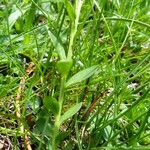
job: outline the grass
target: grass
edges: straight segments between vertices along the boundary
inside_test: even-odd
[[[64,149],[62,150],[103,149],[150,149],[150,109],[149,107],[150,87],[149,83],[150,79],[150,41],[149,37],[150,33],[150,23],[149,18],[150,2],[143,0],[139,1],[117,0],[112,1],[84,0],[76,0],[72,1],[64,0],[30,0],[19,1],[11,0],[1,0],[0,5],[0,94],[0,147],[4,149],[9,146],[13,149],[25,149],[29,150],[34,149],[47,150]]]

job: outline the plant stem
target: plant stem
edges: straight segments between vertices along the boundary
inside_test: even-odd
[[[53,150],[57,149],[57,143],[56,139],[59,132],[60,124],[60,120],[63,103],[64,95],[64,86],[66,81],[66,77],[62,77],[61,80],[61,84],[59,98],[59,112],[57,116],[55,118],[54,130],[52,142],[52,148]],[[80,12],[82,5],[83,1],[81,0],[77,0],[76,3],[76,7],[75,14],[76,12],[76,17],[74,22],[72,22],[71,26],[70,41],[69,45],[68,54],[67,58],[70,59],[72,59],[72,50],[73,42],[75,35],[76,34],[79,20]]]
[[[73,41],[76,34],[79,21],[79,18],[81,9],[83,2],[82,0],[77,0],[76,3],[76,10],[75,11],[76,17],[74,21],[73,23],[72,21],[71,28],[70,39],[68,51],[68,55],[67,58],[70,59],[72,58],[72,51]]]
[[[53,150],[57,149],[57,143],[56,139],[58,134],[59,134],[60,122],[61,113],[63,104],[64,96],[64,87],[66,80],[67,79],[62,77],[61,82],[60,88],[59,99],[59,112],[57,116],[55,117],[56,121],[55,119],[54,129],[52,143],[52,148]]]

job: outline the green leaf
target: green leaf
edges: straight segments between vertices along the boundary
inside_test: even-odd
[[[63,0],[49,0],[49,2],[57,3],[65,1]],[[48,2],[46,1],[48,0],[42,0],[39,2],[44,3]]]
[[[11,13],[8,18],[9,26],[10,30],[11,29],[19,17],[20,17],[28,10],[26,9],[21,9],[21,12],[18,8],[17,9],[15,5],[14,7],[14,12]]]
[[[96,65],[91,67],[90,67],[79,72],[73,76],[66,82],[65,86],[68,87],[72,85],[80,82],[88,78],[97,72],[98,68],[98,65]]]
[[[22,26],[24,25],[24,22],[22,18],[20,16],[17,21],[15,23],[15,27],[17,32],[22,32],[23,30]]]
[[[75,20],[75,10],[70,2],[71,1],[65,0],[64,3],[65,1],[65,5],[69,16],[72,22],[73,21]]]
[[[66,56],[65,51],[57,36],[53,34],[49,29],[48,32],[48,33],[55,48],[58,54],[61,59],[66,59]]]
[[[64,60],[61,60],[57,62],[56,66],[60,74],[64,77],[66,77],[68,74],[72,66],[72,60],[66,60],[68,59]]]
[[[41,109],[41,111],[37,114],[37,118],[38,118],[35,123],[34,133],[43,134],[44,135],[51,136],[50,132],[51,134],[53,131],[53,127],[50,121],[50,117],[49,114],[46,109]]]
[[[50,111],[55,115],[57,115],[59,111],[59,104],[57,100],[55,98],[47,96],[46,98],[45,96],[43,103],[45,107],[46,107],[48,111]]]
[[[72,107],[61,116],[60,120],[60,124],[61,124],[66,120],[71,117],[78,112],[82,105],[82,103],[78,103]]]

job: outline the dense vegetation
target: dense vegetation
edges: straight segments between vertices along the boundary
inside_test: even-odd
[[[0,149],[28,149],[51,150],[60,149],[64,150],[101,149],[111,150],[112,149],[150,149],[150,78],[150,0],[61,0],[1,0],[0,3]]]

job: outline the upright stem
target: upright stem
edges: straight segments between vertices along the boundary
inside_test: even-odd
[[[72,50],[73,42],[75,35],[76,34],[78,25],[80,13],[83,2],[82,0],[76,0],[76,6],[75,11],[76,17],[74,21],[73,23],[72,21],[71,28],[70,39],[68,51],[68,55],[67,58],[70,59],[72,58]]]
[[[58,134],[59,134],[60,122],[61,113],[63,104],[64,96],[64,87],[66,80],[67,79],[62,77],[61,82],[60,88],[59,99],[59,110],[58,114],[55,119],[57,120],[55,120],[54,129],[52,143],[52,149],[55,150],[57,149],[57,143],[56,139]]]
[[[66,75],[64,78],[62,75],[61,80],[60,90],[59,97],[59,111],[57,115],[55,117],[54,129],[53,133],[52,146],[52,150],[56,150],[57,148],[57,143],[56,139],[59,133],[60,124],[60,120],[62,109],[64,97],[64,87],[66,80]],[[81,0],[76,0],[76,6],[75,11],[76,17],[74,21],[72,21],[71,28],[70,39],[68,51],[67,59],[70,59],[68,60],[72,59],[72,50],[73,42],[75,35],[76,34],[78,25],[79,19],[81,8],[83,1]]]

